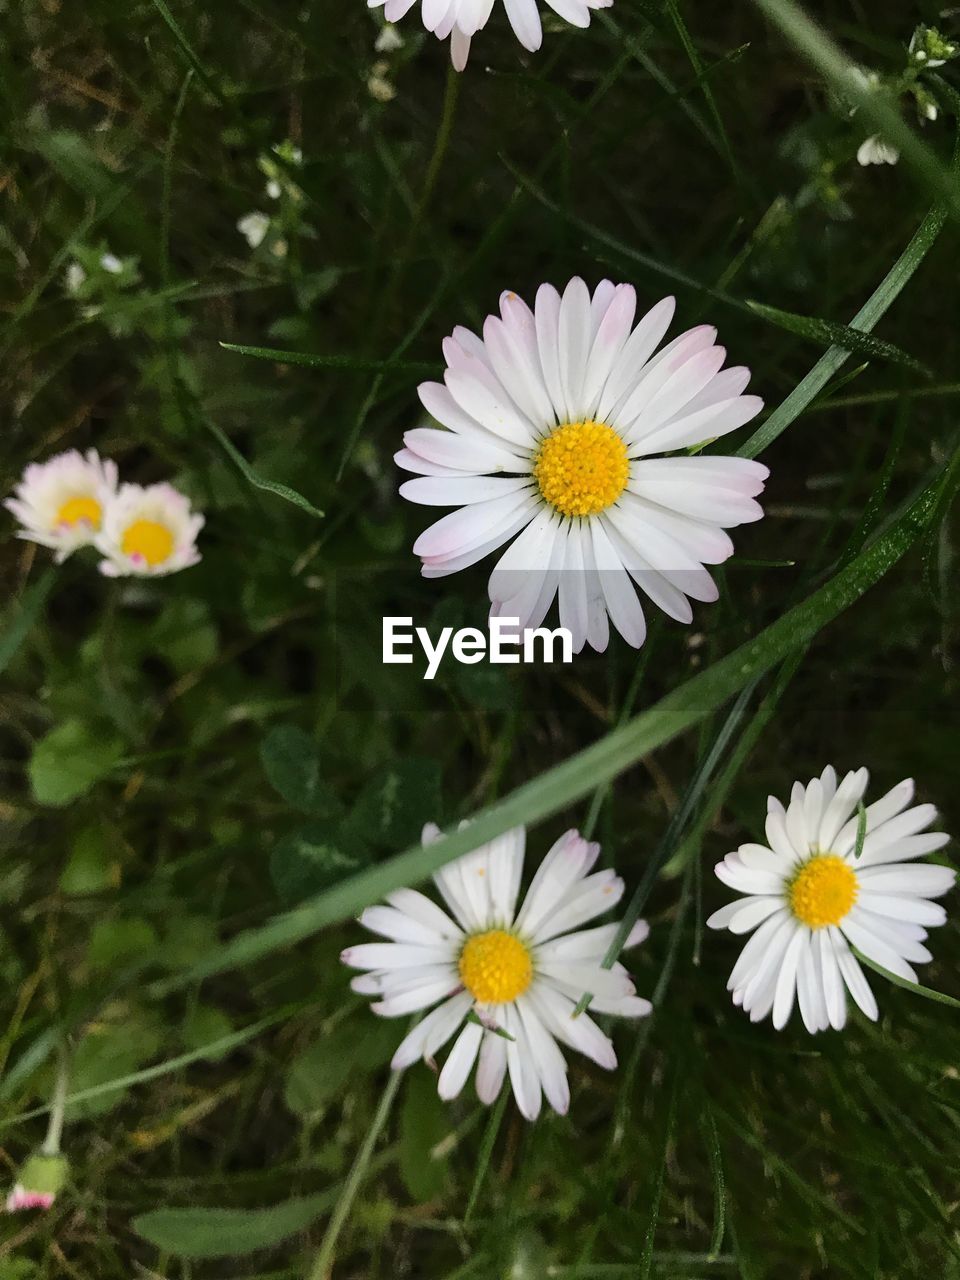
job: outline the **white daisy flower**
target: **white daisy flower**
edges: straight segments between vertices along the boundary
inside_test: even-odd
[[[494,8],[495,0],[422,0],[421,16],[424,27],[442,40],[450,38],[451,58],[456,71],[462,71],[467,64],[472,37],[484,28]],[[522,46],[533,53],[539,49],[542,41],[542,25],[536,0],[503,0],[509,22]],[[576,27],[588,28],[592,10],[611,7],[613,0],[547,0],[549,7],[563,19]],[[399,21],[415,4],[417,0],[368,0],[369,8],[385,6],[385,18],[392,23]]]
[[[404,1039],[393,1058],[393,1069],[404,1069],[422,1057],[427,1061],[460,1030],[439,1076],[438,1091],[444,1100],[458,1096],[477,1059],[476,1093],[483,1104],[495,1101],[507,1072],[521,1113],[531,1121],[539,1115],[542,1094],[557,1113],[565,1114],[569,1104],[567,1066],[557,1042],[576,1050],[608,1070],[617,1066],[613,1045],[588,1014],[572,1015],[583,994],[593,993],[592,1009],[600,1013],[639,1018],[651,1012],[650,1002],[639,997],[622,964],[605,971],[600,964],[616,932],[615,923],[580,931],[580,926],[614,906],[623,894],[623,882],[611,869],[589,874],[601,848],[571,829],[556,842],[538,869],[518,913],[516,905],[524,861],[525,832],[520,827],[443,868],[433,878],[453,918],[423,894],[406,888],[387,895],[389,905],[366,908],[359,922],[391,941],[350,947],[341,954],[345,965],[368,971],[350,983],[356,992],[379,997],[372,1010],[386,1017],[401,1016],[436,1005]],[[647,936],[647,924],[638,921],[626,944],[633,945]],[[440,832],[431,824],[424,829],[424,843],[432,842]]]
[[[60,563],[76,550],[92,543],[103,522],[105,510],[115,494],[118,478],[116,464],[110,460],[101,460],[96,450],[90,449],[85,456],[74,450],[59,454],[44,463],[35,463],[28,465],[12,496],[3,503],[22,525],[17,536],[54,549],[56,562]]]
[[[684,623],[693,618],[689,598],[712,602],[719,592],[703,565],[723,563],[733,552],[733,543],[723,529],[761,518],[763,510],[753,498],[762,491],[769,469],[750,459],[715,456],[653,457],[725,435],[752,419],[763,408],[761,399],[743,394],[750,370],[738,366],[721,371],[726,353],[711,325],[696,326],[657,351],[673,316],[675,300],[665,297],[634,325],[636,298],[633,286],[602,281],[592,296],[584,282],[575,277],[561,295],[551,285],[540,286],[533,311],[512,291],[500,296],[500,315],[486,318],[482,339],[461,326],[444,343],[445,383],[423,383],[418,390],[423,406],[446,430],[425,427],[409,431],[395,460],[400,467],[423,477],[403,483],[399,492],[415,503],[459,508],[427,529],[414,544],[426,578],[442,577],[472,565],[519,534],[493,571],[489,584],[492,616],[520,618],[520,628],[537,627],[558,594],[560,623],[570,630],[577,653],[587,643],[600,652],[608,645],[609,620],[629,643],[639,648],[646,635],[644,613],[631,580],[664,612]]]
[[[895,165],[899,162],[899,153],[898,149],[886,142],[878,135],[872,135],[861,144],[857,152],[857,161],[862,166],[878,165],[882,164]]]
[[[908,778],[866,809],[866,834],[859,860],[855,857],[859,806],[869,778],[865,767],[847,774],[838,787],[835,770],[830,766],[805,786],[796,781],[788,808],[769,796],[766,826],[767,845],[746,843],[717,865],[716,874],[723,882],[746,896],[714,912],[707,925],[740,934],[756,931],[744,947],[727,984],[736,1005],[741,1006],[755,1023],[772,1013],[777,1030],[788,1022],[796,996],[804,1024],[811,1033],[845,1026],[847,990],[867,1018],[878,1018],[876,1001],[849,943],[886,970],[916,983],[917,977],[909,962],[926,962],[932,958],[924,943],[928,928],[945,923],[945,909],[929,900],[945,894],[954,884],[955,872],[945,866],[911,862],[942,847],[950,838],[942,832],[923,832],[937,815],[930,803],[909,808],[915,784]]]
[[[197,563],[201,559],[196,547],[196,538],[204,523],[204,516],[192,512],[189,499],[169,484],[162,483],[146,487],[125,483],[106,510],[102,527],[94,542],[104,557],[99,569],[107,576],[159,576],[169,574]]]

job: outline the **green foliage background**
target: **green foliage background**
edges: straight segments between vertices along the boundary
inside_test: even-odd
[[[7,1180],[42,1138],[58,1040],[74,1046],[66,1138],[72,1180],[50,1214],[0,1220],[0,1279],[374,1277],[903,1277],[960,1276],[957,1013],[877,981],[883,1018],[820,1037],[748,1024],[723,989],[737,943],[701,932],[704,916],[725,898],[711,865],[760,825],[766,799],[823,768],[869,765],[878,790],[910,774],[956,832],[958,594],[953,532],[942,507],[879,584],[741,698],[716,770],[698,773],[729,713],[703,714],[639,759],[617,755],[615,784],[570,807],[554,797],[528,843],[535,858],[564,826],[590,821],[632,890],[656,856],[667,863],[645,906],[652,938],[631,960],[640,992],[658,995],[653,1020],[613,1031],[622,1067],[611,1076],[572,1062],[572,1111],[528,1127],[513,1110],[440,1104],[423,1065],[387,1086],[386,1065],[404,1027],[375,1020],[352,993],[336,957],[357,926],[263,935],[249,963],[221,945],[414,845],[423,820],[456,821],[538,777],[754,637],[832,575],[922,487],[950,477],[957,440],[957,227],[952,217],[927,254],[908,257],[907,286],[869,342],[840,332],[875,290],[935,201],[957,201],[948,163],[956,130],[949,88],[935,88],[942,115],[920,128],[910,100],[890,98],[930,151],[917,165],[861,169],[854,156],[867,131],[782,34],[780,4],[620,0],[581,33],[550,19],[542,53],[525,57],[498,12],[459,82],[411,13],[400,52],[376,54],[377,21],[359,0],[247,0],[186,4],[10,0],[0,7],[3,492],[29,461],[93,444],[138,482],[174,478],[207,514],[201,565],[167,581],[106,583],[84,555],[53,571],[44,552],[6,536],[0,554],[9,594],[0,623],[0,1157]],[[419,416],[415,383],[440,367],[440,339],[458,322],[477,328],[507,286],[523,294],[574,274],[630,280],[648,302],[676,291],[683,326],[709,318],[773,411],[841,334],[854,354],[762,455],[772,469],[763,524],[739,531],[718,604],[698,607],[692,629],[658,620],[640,657],[619,642],[566,668],[443,667],[437,681],[380,662],[380,617],[407,614],[432,627],[483,622],[485,566],[441,583],[422,582],[410,546],[427,516],[399,500],[392,454]],[[940,4],[822,0],[809,8],[852,58],[895,79],[916,21],[937,21]],[[956,924],[935,935],[928,985],[958,996]],[[223,343],[311,352],[323,359],[285,364],[223,349]],[[235,224],[256,209],[272,215],[265,241],[251,251]],[[691,777],[704,784],[665,845],[662,837]],[[64,284],[71,261],[87,272],[78,295]],[[371,95],[372,74],[396,89],[387,103]]]

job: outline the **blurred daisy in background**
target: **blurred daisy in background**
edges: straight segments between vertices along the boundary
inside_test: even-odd
[[[933,958],[924,944],[928,928],[945,924],[945,909],[930,900],[946,893],[954,884],[955,872],[946,866],[912,862],[944,846],[950,838],[945,833],[924,831],[937,816],[930,803],[908,808],[914,793],[914,781],[907,779],[865,809],[866,833],[859,859],[856,855],[860,804],[869,778],[865,768],[847,774],[839,785],[831,766],[805,786],[796,781],[788,808],[770,796],[766,824],[767,845],[743,844],[716,866],[716,874],[724,883],[746,896],[714,912],[707,925],[742,935],[754,931],[726,983],[736,1005],[741,1006],[755,1023],[771,1014],[777,1030],[785,1025],[797,1000],[805,1027],[812,1033],[846,1024],[846,991],[870,1020],[878,1017],[876,1001],[850,945],[889,972],[916,983],[916,973],[909,962],[926,962]]]
[[[651,1003],[637,996],[632,981],[619,962],[607,971],[600,964],[614,937],[615,923],[580,931],[580,926],[616,905],[623,893],[623,882],[611,869],[590,873],[601,848],[571,829],[554,844],[537,871],[518,913],[516,907],[524,860],[525,832],[520,827],[443,868],[433,878],[451,914],[420,893],[406,888],[387,895],[389,905],[366,908],[359,922],[391,941],[349,947],[340,957],[347,966],[368,971],[351,982],[355,992],[378,997],[373,1011],[392,1018],[437,1005],[404,1039],[393,1058],[393,1069],[407,1068],[419,1058],[428,1060],[459,1031],[439,1076],[438,1089],[442,1099],[458,1097],[476,1062],[476,1090],[481,1103],[494,1102],[508,1073],[520,1112],[530,1121],[539,1115],[542,1094],[557,1113],[565,1114],[569,1104],[567,1066],[557,1042],[578,1051],[608,1070],[617,1066],[613,1044],[586,1012],[572,1016],[583,994],[592,993],[593,1011],[633,1018],[649,1014]],[[649,933],[645,922],[637,922],[626,945],[641,942]],[[431,825],[424,829],[424,844],[436,840],[440,831]]]
[[[422,0],[421,16],[424,27],[442,40],[450,38],[451,57],[455,70],[462,71],[466,66],[473,36],[484,28],[493,11],[495,0]],[[503,0],[506,14],[516,36],[524,48],[532,52],[539,50],[542,40],[542,25],[536,0]],[[576,27],[589,27],[592,10],[611,7],[613,0],[547,0],[549,7],[560,17]],[[417,0],[368,0],[368,7],[383,7],[388,23],[398,22],[414,5]]]
[[[13,495],[3,503],[21,524],[17,536],[54,549],[56,562],[61,563],[78,548],[92,544],[103,523],[105,510],[115,495],[118,477],[115,462],[101,459],[96,451],[90,448],[85,455],[73,450],[59,454],[45,462],[28,465]]]
[[[201,559],[196,547],[196,538],[204,523],[203,516],[192,512],[188,498],[168,483],[144,487],[133,484],[124,484],[106,510],[102,527],[96,539],[96,546],[104,557],[100,565],[101,572],[110,577],[131,576],[162,576],[196,564]]]
[[[551,285],[540,286],[533,311],[512,291],[501,295],[500,316],[487,317],[481,338],[461,326],[442,344],[447,366],[443,383],[424,383],[418,388],[422,404],[444,430],[428,427],[408,431],[396,464],[421,476],[400,486],[401,495],[423,505],[459,508],[430,526],[414,544],[426,577],[442,577],[474,564],[516,536],[489,578],[491,615],[519,619],[520,629],[538,626],[558,595],[560,623],[571,631],[575,652],[588,643],[599,652],[608,645],[610,620],[631,646],[643,644],[647,623],[633,583],[659,608],[682,623],[692,620],[690,600],[713,601],[719,593],[704,565],[723,563],[734,551],[725,529],[762,518],[756,499],[769,473],[763,464],[736,456],[653,456],[690,448],[738,429],[761,411],[761,399],[743,394],[750,372],[742,367],[722,369],[726,356],[711,325],[697,325],[658,350],[674,314],[674,298],[662,299],[635,324],[636,296],[633,286],[602,281],[592,296],[583,280],[575,277],[561,295]]]

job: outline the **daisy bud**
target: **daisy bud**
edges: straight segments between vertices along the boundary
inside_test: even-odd
[[[29,1158],[20,1170],[17,1180],[5,1201],[5,1210],[10,1213],[31,1209],[47,1210],[52,1206],[57,1195],[67,1180],[69,1169],[68,1160],[62,1155],[47,1155],[37,1152]]]

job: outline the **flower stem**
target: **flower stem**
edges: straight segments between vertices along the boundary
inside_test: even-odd
[[[61,1043],[58,1048],[58,1058],[57,1071],[51,1099],[47,1132],[41,1150],[43,1156],[55,1156],[60,1154],[60,1144],[64,1123],[66,1099],[68,1094],[70,1073],[70,1057],[65,1044]]]

